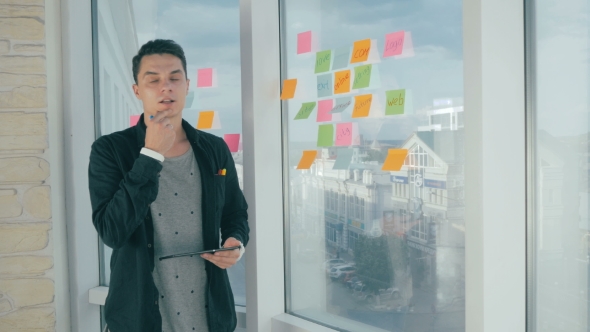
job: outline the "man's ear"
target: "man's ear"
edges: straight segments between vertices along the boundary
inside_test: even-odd
[[[139,88],[137,84],[133,84],[132,87],[134,94],[135,95],[137,99],[141,100],[139,90]]]
[[[190,79],[187,78],[187,88],[186,93],[188,96],[190,84]]]

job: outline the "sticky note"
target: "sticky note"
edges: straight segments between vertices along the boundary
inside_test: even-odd
[[[358,89],[365,88],[369,87],[371,76],[372,68],[372,64],[367,64],[369,65],[358,66],[354,68],[355,77],[353,83],[353,89]]]
[[[324,125],[319,125],[318,132],[317,146],[320,147],[329,147],[334,145],[334,139],[333,141],[334,131],[334,126],[331,124],[328,124]]]
[[[341,113],[348,109],[349,107],[352,103],[352,97],[342,97],[336,99],[336,105],[332,108],[331,113]]]
[[[298,120],[307,119],[315,108],[316,104],[316,102],[305,102],[307,103],[303,103],[294,120]]]
[[[312,44],[312,31],[307,31],[305,32],[299,33],[297,36],[297,54],[300,54],[307,53],[311,52]]]
[[[280,99],[282,100],[291,99],[294,97],[295,92],[297,84],[297,79],[286,79],[283,84],[283,88]]]
[[[140,118],[141,115],[131,115],[130,118],[129,122],[129,126],[131,127],[135,126],[138,122]]]
[[[385,115],[393,115],[404,114],[405,98],[405,90],[392,90],[386,91],[386,106]]]
[[[334,94],[338,94],[350,92],[350,70],[345,70],[341,71],[335,72],[334,87]]]
[[[317,122],[323,122],[332,121],[332,115],[330,112],[332,109],[333,105],[333,101],[332,99],[329,99],[325,100],[320,100],[318,103]]]
[[[338,146],[349,146],[352,144],[353,130],[352,123],[348,122],[350,123],[340,123],[336,125],[336,140],[335,145]]]
[[[220,121],[218,116],[215,111],[200,111],[197,125],[197,129],[220,129],[221,127]]]
[[[387,171],[399,171],[402,167],[406,157],[408,153],[408,149],[389,149],[388,154],[385,160],[383,165],[382,170]]]
[[[353,135],[352,144],[354,146],[359,146],[361,145],[360,134],[358,123],[353,123],[353,127],[352,131]]]
[[[214,72],[213,68],[200,68],[202,69],[197,69],[197,88],[201,88],[212,87],[214,86]]]
[[[334,76],[330,73],[327,74],[317,75],[317,97],[320,98],[332,96],[332,87],[333,89],[332,76]]]
[[[334,53],[334,57],[332,63],[332,70],[342,69],[347,67],[349,63],[350,57],[350,47],[343,47],[345,48],[340,48],[335,50]]]
[[[371,39],[363,39],[365,40],[361,40],[354,42],[352,54],[350,59],[350,63],[355,63],[367,61],[371,48]]]
[[[383,57],[389,57],[398,55],[402,54],[404,42],[405,32],[403,31],[400,31],[391,33],[385,35],[385,43]]]
[[[355,96],[355,103],[352,115],[352,118],[368,117],[369,116],[373,95],[371,94],[365,94],[367,95],[363,95]]]
[[[330,70],[330,67],[332,51],[331,50],[327,50],[325,51],[318,52],[316,53],[316,57],[315,74],[319,73],[326,72]]]
[[[238,152],[239,148],[240,138],[240,134],[224,134],[224,139],[229,148],[230,152]]]
[[[310,169],[317,155],[317,150],[304,150],[303,153],[302,157],[297,167],[297,169]]]
[[[332,169],[335,170],[344,170],[348,169],[351,163],[354,151],[353,149],[349,149],[345,148],[347,149],[338,149],[337,151],[337,155],[336,160]]]
[[[403,42],[403,48],[401,54],[397,55],[394,56],[395,59],[400,59],[414,56],[414,50],[413,46],[412,35],[410,31],[405,31],[405,34]]]

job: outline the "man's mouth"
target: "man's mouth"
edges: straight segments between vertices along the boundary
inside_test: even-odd
[[[161,101],[160,102],[160,103],[165,104],[170,104],[174,102],[174,100],[170,99],[165,99]]]

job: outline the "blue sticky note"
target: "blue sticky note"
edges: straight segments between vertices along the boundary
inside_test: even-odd
[[[351,53],[350,47],[346,47],[344,48],[336,49],[334,52],[334,57],[332,66],[332,70],[340,69],[348,67],[349,62],[350,58],[350,51]]]
[[[351,163],[353,155],[353,149],[346,148],[344,149],[338,149],[337,151],[337,155],[336,160],[332,169],[335,170],[344,170],[348,169]]]
[[[333,83],[332,78],[332,74],[330,73],[328,74],[318,75],[317,78],[317,94],[318,98],[327,97],[332,95]]]

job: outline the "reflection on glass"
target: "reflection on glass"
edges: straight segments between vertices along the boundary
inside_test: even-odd
[[[352,331],[426,331],[459,332],[465,330],[464,281],[465,272],[464,247],[464,165],[462,28],[462,1],[428,1],[424,3],[391,1],[282,0],[282,45],[283,79],[297,79],[297,87],[293,98],[282,103],[287,132],[288,211],[289,215],[287,276],[288,310],[292,314],[340,329]],[[305,162],[311,151],[318,151],[310,164]],[[316,108],[309,112],[309,102],[316,102]],[[323,104],[331,105],[326,113]]]
[[[589,152],[590,112],[589,92],[590,88],[590,20],[588,15],[590,8],[588,1],[580,0],[550,1],[535,1],[534,23],[535,27],[532,54],[537,64],[533,69],[535,99],[533,113],[534,122],[532,130],[535,136],[533,141],[534,161],[532,168],[534,176],[532,195],[535,199],[533,208],[534,224],[534,274],[529,276],[534,288],[534,303],[530,303],[535,309],[533,323],[534,331],[561,331],[584,332],[590,330],[589,316],[590,250],[589,191],[590,185],[588,181],[590,156]],[[562,94],[565,98],[555,99]]]
[[[100,107],[97,111],[97,118],[100,124],[100,134],[105,135],[130,127],[133,116],[144,112],[141,103],[134,95],[131,87],[133,83],[131,60],[143,44],[152,39],[172,39],[183,47],[187,61],[187,74],[190,81],[190,88],[182,118],[196,127],[201,111],[216,111],[220,129],[203,129],[226,139],[232,150],[240,182],[242,187],[242,151],[241,142],[237,134],[241,136],[241,108],[239,22],[239,0],[220,0],[216,1],[198,0],[193,1],[171,0],[97,0],[95,12],[98,43],[97,69],[99,86]],[[228,270],[236,305],[245,305],[245,258]],[[101,262],[103,277],[101,283],[108,286],[110,273],[109,263],[112,250],[103,244]]]

